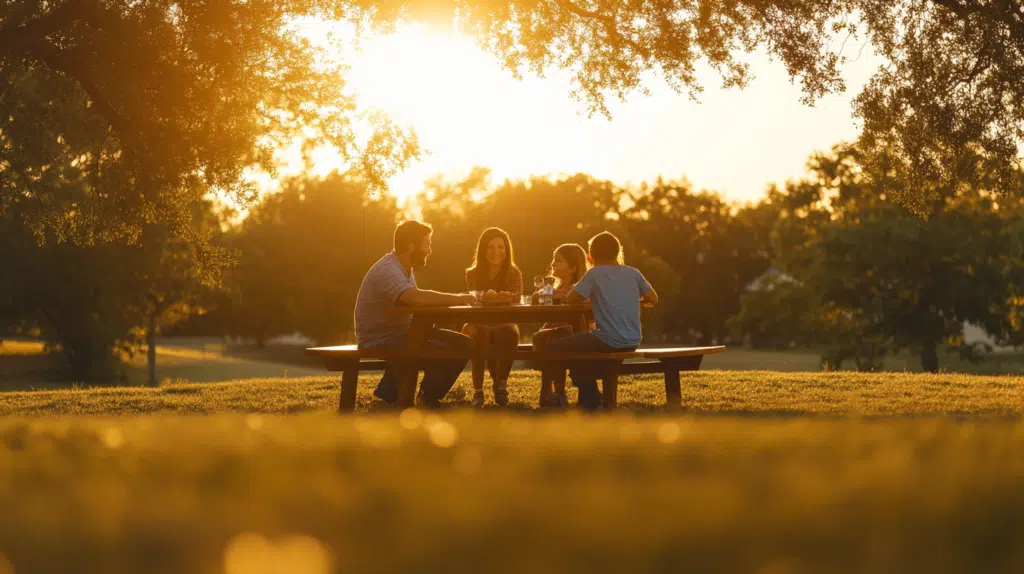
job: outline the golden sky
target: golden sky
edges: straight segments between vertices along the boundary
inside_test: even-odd
[[[403,197],[419,191],[425,178],[439,173],[454,179],[466,174],[474,165],[492,168],[494,182],[537,175],[557,175],[583,172],[621,184],[686,177],[698,188],[715,190],[732,200],[757,200],[769,182],[780,183],[802,176],[808,155],[854,137],[858,129],[852,117],[851,101],[881,62],[864,40],[846,42],[843,53],[850,59],[843,68],[847,91],[821,99],[814,108],[800,104],[800,87],[790,82],[783,64],[759,53],[748,57],[755,78],[746,89],[722,90],[716,72],[706,68],[697,75],[706,88],[698,103],[674,92],[654,75],[646,83],[652,95],[635,94],[626,101],[610,101],[611,121],[602,116],[587,117],[585,106],[570,97],[571,88],[566,74],[555,71],[543,78],[529,76],[519,81],[475,45],[473,39],[452,30],[438,30],[419,25],[402,25],[395,34],[361,39],[358,52],[349,47],[343,58],[352,67],[345,77],[363,105],[383,110],[400,123],[415,128],[426,155],[390,183],[392,192]],[[303,33],[320,38],[327,29],[320,23],[303,24]],[[318,171],[327,171],[335,163],[326,155],[319,160]]]

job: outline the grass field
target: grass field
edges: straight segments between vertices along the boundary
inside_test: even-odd
[[[952,374],[848,373],[791,373],[768,371],[709,371],[681,374],[684,413],[707,415],[776,416],[818,415],[847,417],[947,415],[962,417],[1020,417],[1024,410],[1024,378],[1013,376],[983,376]],[[339,376],[325,374],[313,377],[253,379],[201,384],[169,383],[159,388],[128,387],[10,392],[1,394],[0,415],[124,415],[148,413],[197,413],[212,414],[228,412],[295,413],[314,411],[332,412],[338,404]],[[640,413],[663,411],[664,387],[659,375],[641,375],[622,379],[619,389],[619,405],[625,410]],[[515,371],[510,379],[510,410],[531,414],[538,398],[538,378],[530,371]],[[363,411],[388,410],[387,406],[371,398],[372,388],[380,374],[369,373],[360,378],[356,409]],[[465,372],[445,401],[447,407],[469,406],[471,381]],[[569,388],[569,399],[575,402],[575,391]]]
[[[301,346],[273,345],[261,349],[240,345],[226,346],[216,337],[173,337],[161,340],[157,350],[157,379],[163,381],[211,382],[251,378],[284,378],[314,376],[325,374],[320,358],[304,356]],[[34,341],[4,340],[0,346],[0,391],[67,388],[70,384],[54,380],[52,373],[54,358],[42,355],[42,344]],[[702,369],[707,370],[731,370],[736,371],[759,370],[790,372],[821,372],[819,356],[809,350],[765,351],[731,348],[727,352],[706,356]],[[952,357],[943,357],[943,371],[976,374],[1024,374],[1024,353],[997,353],[978,365],[957,360]],[[148,377],[144,352],[126,360],[127,384],[131,386],[145,385]],[[886,358],[885,366],[887,372],[916,372],[920,370],[916,358],[905,354]]]
[[[321,375],[325,372],[320,363],[307,361],[277,362],[271,351],[264,356],[255,357],[249,351],[226,352],[225,346],[214,343],[215,339],[191,339],[182,338],[157,347],[157,379],[196,382],[209,382],[249,378],[290,377]],[[52,380],[53,358],[43,355],[43,344],[33,341],[5,340],[0,347],[0,390],[21,390],[67,388],[69,383]],[[145,385],[148,377],[145,353],[130,358],[126,362],[127,385],[134,386]]]
[[[1024,426],[1019,422],[956,422],[949,420],[848,420],[785,418],[580,416],[526,417],[511,414],[477,415],[463,411],[439,415],[414,412],[339,418],[327,414],[20,418],[0,421],[0,507],[0,548],[13,572],[164,573],[497,572],[502,573],[685,572],[792,573],[1021,572],[1024,562]]]
[[[192,369],[203,383],[166,382],[159,388],[134,387],[0,392],[0,572],[302,574],[442,572],[471,573],[717,572],[767,574],[823,573],[1024,572],[1024,377],[1014,376],[831,373],[715,370],[683,374],[683,413],[663,414],[664,386],[657,376],[629,377],[620,388],[620,410],[593,416],[535,411],[537,379],[530,371],[513,373],[511,408],[468,409],[469,379],[463,375],[441,412],[394,411],[369,398],[376,375],[360,379],[358,416],[337,417],[338,377],[295,364],[248,361],[203,348],[182,348],[160,355],[167,369]],[[214,382],[213,376],[241,372],[243,377],[260,367],[271,377]]]

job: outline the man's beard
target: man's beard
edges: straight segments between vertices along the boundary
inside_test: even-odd
[[[417,249],[412,252],[410,257],[410,261],[413,268],[420,268],[426,265],[427,254],[422,251]]]

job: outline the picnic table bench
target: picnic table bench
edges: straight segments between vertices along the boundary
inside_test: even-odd
[[[641,348],[631,352],[603,353],[563,353],[533,350],[531,345],[521,345],[514,351],[504,354],[488,349],[469,351],[425,349],[428,329],[437,324],[481,323],[485,324],[562,322],[570,324],[575,332],[586,330],[591,313],[590,304],[576,305],[516,306],[400,307],[393,311],[412,315],[408,348],[399,349],[360,349],[355,345],[348,345],[307,348],[304,354],[323,358],[327,371],[342,372],[339,412],[353,411],[355,405],[358,374],[362,371],[379,371],[384,369],[388,360],[401,359],[410,361],[461,358],[567,362],[572,361],[602,361],[602,388],[605,408],[614,408],[617,403],[617,384],[619,374],[663,373],[665,378],[666,406],[677,409],[681,403],[680,372],[698,370],[704,355],[725,351],[725,346],[658,348]],[[419,367],[403,375],[400,384],[397,405],[401,407],[413,406]]]

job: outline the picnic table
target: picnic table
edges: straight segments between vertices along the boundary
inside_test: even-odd
[[[411,315],[409,346],[404,349],[360,349],[354,345],[308,348],[305,354],[323,357],[328,371],[343,371],[338,411],[346,412],[354,409],[359,371],[384,370],[387,360],[398,359],[411,360],[424,359],[468,358],[464,351],[430,349],[425,347],[430,329],[438,324],[568,323],[575,332],[586,331],[592,318],[592,306],[588,303],[579,304],[527,305],[484,305],[440,307],[398,306],[388,312]],[[679,407],[681,393],[679,372],[698,370],[704,355],[725,351],[725,346],[662,348],[641,349],[612,353],[565,353],[534,351],[529,344],[520,346],[508,356],[494,357],[487,348],[475,350],[468,355],[476,360],[495,358],[546,361],[600,361],[607,366],[602,381],[605,407],[612,408],[616,403],[617,376],[621,373],[665,373],[666,404],[671,408]],[[411,407],[414,402],[418,369],[401,373],[397,407]],[[632,359],[647,359],[641,362],[622,363]]]

